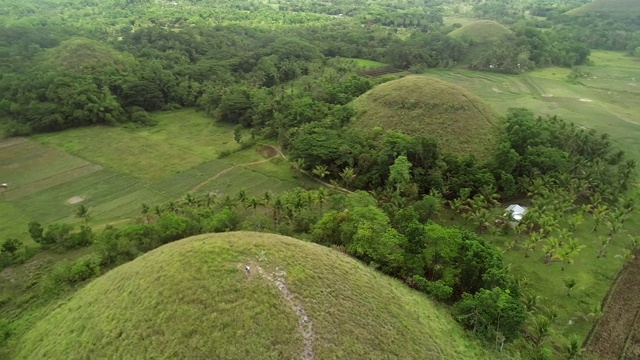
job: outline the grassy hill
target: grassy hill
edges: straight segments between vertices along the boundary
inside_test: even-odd
[[[492,20],[478,20],[463,26],[449,33],[449,36],[456,38],[464,38],[473,40],[473,42],[481,44],[491,43],[503,40],[506,37],[513,33],[509,29],[497,22]]]
[[[370,132],[374,127],[401,132],[410,135],[422,135],[435,137],[444,151],[462,155],[473,154],[480,159],[489,156],[498,136],[499,130],[495,123],[496,114],[476,96],[463,88],[441,80],[425,76],[410,76],[379,85],[355,100],[352,104],[360,113],[354,121],[354,126]]]
[[[278,235],[244,232],[196,236],[161,247],[111,271],[92,282],[41,320],[17,342],[16,359],[84,359],[88,358],[171,359],[295,359],[433,359],[487,359],[496,357],[467,336],[444,310],[419,293],[411,290],[398,281],[382,275],[341,253],[321,246]],[[244,269],[247,264],[251,266],[249,275]]]
[[[640,15],[640,2],[636,0],[594,0],[594,1],[572,10],[566,13],[572,15],[581,15],[593,12],[599,12],[619,16],[635,16]]]
[[[513,34],[509,29],[497,22],[492,20],[479,20],[467,24],[449,33],[449,36],[458,39],[471,40],[468,52],[462,62],[464,64],[468,64],[479,57],[483,52],[491,48],[494,44],[502,42],[509,38]]]

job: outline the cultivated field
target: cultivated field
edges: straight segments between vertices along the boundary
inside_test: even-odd
[[[463,86],[483,99],[495,109],[503,113],[510,107],[524,107],[532,109],[539,114],[557,115],[586,127],[609,133],[618,147],[624,150],[633,158],[640,162],[640,118],[636,115],[640,113],[640,62],[616,52],[594,51],[591,57],[594,65],[579,68],[592,74],[580,80],[583,85],[569,83],[566,79],[571,70],[562,68],[549,68],[517,76],[482,72],[476,72],[458,69],[448,70],[430,70],[426,74]]]
[[[221,151],[238,149],[238,144],[234,143],[232,127],[214,124],[211,120],[192,110],[158,113],[159,125],[149,128],[124,128],[98,127],[84,128],[26,138],[13,138],[0,141],[0,182],[10,183],[9,189],[0,194],[0,216],[5,219],[0,227],[0,238],[15,237],[28,243],[27,224],[32,219],[46,224],[58,221],[68,222],[81,221],[73,216],[76,208],[80,203],[90,208],[91,224],[97,225],[126,219],[138,214],[142,203],[152,205],[178,198],[189,192],[212,192],[219,195],[232,194],[244,188],[248,194],[262,194],[267,190],[279,192],[299,186],[311,186],[309,181],[295,177],[289,169],[289,165],[273,152],[267,154],[257,145],[218,160],[218,155]]]

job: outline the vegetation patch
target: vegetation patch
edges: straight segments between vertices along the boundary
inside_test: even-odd
[[[640,14],[640,2],[633,0],[595,0],[582,6],[567,12],[570,15],[584,15],[592,13],[603,13],[611,15],[630,17]]]
[[[377,127],[400,132],[410,135],[421,135],[435,138],[443,151],[461,155],[473,155],[479,158],[487,158],[495,146],[499,132],[496,123],[496,114],[477,97],[461,87],[431,77],[421,76],[411,76],[379,85],[354,101],[353,106],[361,113],[354,121],[354,127],[370,132]]]
[[[435,358],[477,359],[496,358],[466,336],[450,316],[424,296],[334,250],[282,236],[242,232],[193,237],[163,246],[102,276],[81,290],[63,305],[49,314],[21,339],[16,358],[52,358],[77,359],[87,357],[185,358],[266,359],[300,358],[305,350],[305,342],[299,327],[300,315],[313,320],[313,352],[316,358],[382,358],[391,353],[400,358],[421,358],[428,354]],[[294,311],[291,304],[303,307],[304,312]],[[286,282],[286,290],[273,284]]]

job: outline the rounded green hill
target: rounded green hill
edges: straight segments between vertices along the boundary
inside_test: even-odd
[[[469,39],[478,44],[492,43],[504,40],[507,37],[513,33],[509,29],[497,22],[492,20],[478,20],[463,26],[449,33],[449,36],[462,39]]]
[[[463,64],[469,64],[480,57],[485,52],[490,49],[496,44],[504,42],[510,39],[513,34],[509,29],[497,22],[492,20],[478,20],[463,26],[449,33],[448,36],[461,40],[465,40],[469,42],[469,48],[465,57],[461,62]]]
[[[22,338],[15,357],[19,359],[268,359],[475,359],[496,358],[461,330],[448,314],[423,295],[335,250],[283,236],[245,232],[197,236],[163,246],[111,271],[90,283],[62,305],[43,318]]]
[[[431,136],[437,140],[442,152],[448,152],[460,155],[473,155],[480,159],[484,159],[490,156],[497,143],[499,129],[496,123],[497,115],[479,98],[462,87],[427,76],[410,76],[381,84],[354,100],[353,105],[359,113],[352,125],[367,132],[379,126],[384,130],[391,130],[411,135]]]
[[[595,0],[591,2],[570,11],[566,14],[573,15],[582,15],[590,13],[606,13],[614,16],[631,17],[640,15],[640,1],[636,0]]]

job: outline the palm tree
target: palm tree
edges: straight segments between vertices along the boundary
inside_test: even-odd
[[[605,256],[606,254],[606,248],[609,244],[611,240],[611,237],[602,237],[601,235],[600,239],[601,241],[601,245],[598,252],[597,258],[601,258]]]
[[[533,232],[535,233],[531,233],[531,234],[527,240],[524,245],[525,251],[525,257],[529,257],[530,255],[534,250],[538,242],[542,240],[542,234],[539,232]]]
[[[350,184],[355,180],[356,176],[354,169],[350,167],[347,167],[343,169],[343,170],[340,174],[340,176],[343,180],[345,182],[345,186],[349,189]]]
[[[548,263],[553,258],[556,251],[559,247],[559,242],[557,238],[553,237],[549,237],[548,239],[547,237],[547,244],[545,244],[542,248],[542,250],[545,254],[545,263]]]
[[[150,208],[148,204],[143,203],[142,206],[141,213],[143,217],[145,220],[145,222],[149,222],[149,216]]]
[[[567,296],[570,296],[570,292],[576,285],[576,280],[572,278],[564,278],[563,281],[565,285],[567,292]]]
[[[302,172],[303,171],[305,166],[306,166],[304,159],[298,158],[296,159],[294,159],[291,163],[292,168],[297,171],[300,172]]]
[[[259,205],[260,206],[263,205],[260,201],[260,200],[254,197],[250,197],[252,198],[249,198],[245,206],[247,208],[251,208],[255,211]]]
[[[473,222],[477,227],[477,232],[484,232],[490,229],[491,225],[491,216],[490,212],[486,209],[480,208],[473,212],[469,213],[469,219],[473,221]]]
[[[567,222],[568,228],[570,232],[575,232],[576,228],[583,222],[584,218],[584,216],[580,213],[576,213],[574,214],[568,218]]]
[[[562,345],[563,354],[565,359],[570,360],[578,359],[584,351],[582,347],[581,342],[577,337],[573,336],[569,340],[563,347]]]
[[[318,165],[313,168],[312,173],[322,179],[329,174],[329,172],[326,165]]]
[[[77,208],[75,215],[77,216],[75,217],[82,218],[84,221],[85,225],[89,223],[88,222],[90,217],[89,210],[89,208],[88,208],[82,204]]]
[[[601,205],[594,208],[593,211],[594,222],[594,226],[592,230],[593,232],[597,231],[597,229],[602,221],[605,219],[608,214],[608,209],[607,205]]]
[[[531,334],[533,338],[533,342],[536,347],[540,347],[549,337],[552,333],[552,322],[549,318],[542,316],[536,316],[533,320],[532,324],[529,328]]]
[[[248,198],[246,191],[244,189],[240,189],[236,197],[239,202],[244,205],[247,202]]]
[[[321,212],[323,209],[323,205],[325,202],[328,194],[326,189],[323,187],[322,187],[318,189],[315,194],[315,199],[319,206]]]

